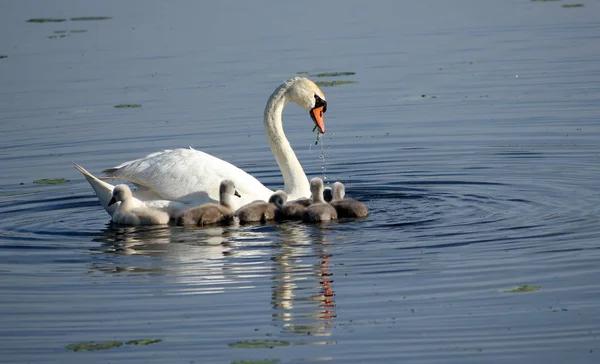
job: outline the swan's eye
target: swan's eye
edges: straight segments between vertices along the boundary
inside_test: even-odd
[[[321,107],[322,105],[323,109],[322,111],[323,113],[327,111],[327,102],[317,95],[316,94],[314,95],[315,99],[315,104],[314,108]]]

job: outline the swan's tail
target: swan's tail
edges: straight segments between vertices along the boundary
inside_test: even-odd
[[[73,163],[74,167],[83,174],[91,186],[94,190],[101,204],[107,212],[112,217],[113,214],[117,207],[117,203],[110,206],[108,204],[112,197],[114,186],[97,178],[87,171],[87,170],[75,163]]]

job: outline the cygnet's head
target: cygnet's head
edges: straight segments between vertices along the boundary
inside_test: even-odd
[[[219,192],[220,196],[230,195],[234,195],[238,197],[242,197],[236,189],[234,182],[230,180],[223,180],[220,184]]]
[[[310,184],[310,189],[312,197],[313,203],[324,202],[323,195],[323,191],[324,187],[323,182],[319,177],[311,179]]]
[[[323,93],[317,85],[312,81],[306,78],[296,77],[286,81],[285,85],[287,85],[286,95],[289,100],[295,102],[305,109],[310,115],[312,120],[319,129],[320,133],[324,133],[325,129],[323,115],[327,110],[327,102]]]
[[[281,208],[287,201],[288,196],[285,192],[281,190],[276,190],[273,195],[270,197],[268,202],[275,205],[276,207]]]
[[[128,185],[122,184],[118,184],[113,190],[112,197],[108,204],[108,206],[110,206],[117,202],[123,201],[127,199],[132,197],[132,193]]]
[[[335,182],[333,185],[332,190],[332,199],[333,201],[342,200],[345,196],[345,187],[343,183],[339,182]]]

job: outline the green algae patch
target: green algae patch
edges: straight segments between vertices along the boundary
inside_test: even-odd
[[[45,184],[50,185],[61,184],[66,183],[71,181],[68,179],[60,178],[58,179],[40,179],[33,181],[33,183],[38,184]]]
[[[273,364],[280,363],[280,359],[258,359],[256,360],[248,360],[232,361],[231,364]]]
[[[316,85],[322,87],[330,87],[348,84],[352,84],[357,83],[356,81],[342,80],[335,80],[333,81],[319,81],[315,82]]]
[[[530,0],[533,2],[555,2],[560,1],[562,0]]]
[[[61,35],[54,35],[48,36],[48,39],[59,39],[67,37],[69,35],[63,34],[59,34]]]
[[[321,73],[310,75],[313,77],[323,78],[324,77],[334,77],[347,76],[351,76],[357,74],[354,72],[327,72],[325,73]]]
[[[123,345],[123,343],[119,341],[107,341],[103,342],[83,342],[66,345],[65,349],[77,352],[82,351],[88,351],[105,350],[119,347]]]
[[[525,285],[524,285],[513,289],[507,290],[505,290],[502,292],[515,293],[532,292],[541,290],[539,286]]]
[[[57,18],[31,18],[33,19],[29,19],[25,22],[32,23],[54,23],[67,21],[67,19]]]
[[[152,339],[151,338],[147,339],[131,340],[124,343],[127,345],[148,345],[158,343],[162,341],[162,339]]]
[[[88,31],[84,29],[80,29],[78,30],[72,30],[69,32],[74,33],[84,33]]]
[[[573,8],[584,7],[584,4],[578,3],[576,4],[563,4],[562,7],[565,8]]]
[[[298,75],[307,75],[310,73],[305,71],[301,71],[299,72],[295,73]]]
[[[70,18],[71,21],[90,21],[107,20],[111,20],[112,18],[113,17],[99,16],[92,16],[88,17],[78,17]]]
[[[117,109],[126,108],[139,108],[143,105],[139,104],[117,104],[119,105],[115,105],[114,108],[119,108]]]
[[[289,346],[291,345],[290,343],[285,341],[271,340],[244,340],[246,341],[241,341],[234,343],[227,344],[229,347],[236,348],[269,348]]]

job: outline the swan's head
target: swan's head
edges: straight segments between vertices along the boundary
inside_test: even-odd
[[[118,184],[113,190],[112,197],[108,204],[109,207],[117,202],[123,201],[127,199],[132,197],[132,193],[130,189],[127,185],[123,184]]]
[[[341,200],[344,198],[345,194],[345,187],[343,183],[339,182],[335,182],[333,185],[332,192],[332,200],[334,201]]]
[[[234,195],[238,197],[242,197],[241,196],[237,190],[233,181],[229,180],[223,180],[220,184],[220,186],[219,190],[220,196],[229,195]]]
[[[312,178],[310,182],[310,189],[312,196],[313,203],[323,202],[323,191],[324,187],[323,182],[320,178]]]
[[[295,102],[305,109],[310,114],[311,118],[321,133],[325,133],[325,128],[323,115],[327,110],[327,103],[324,94],[314,82],[306,78],[297,77],[287,81],[291,84],[287,90],[287,95],[291,101]]]
[[[278,208],[281,208],[287,201],[288,196],[285,192],[281,190],[278,190],[274,192],[274,193],[269,199],[269,203],[274,205]]]

